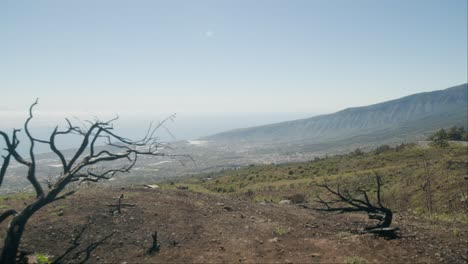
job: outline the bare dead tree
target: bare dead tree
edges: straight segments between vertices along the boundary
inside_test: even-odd
[[[30,129],[30,124],[33,119],[33,109],[38,103],[37,99],[29,108],[29,116],[24,124],[24,131],[30,144],[29,148],[28,157],[24,157],[17,149],[20,142],[18,138],[19,129],[14,129],[10,135],[0,130],[0,137],[3,138],[6,153],[3,157],[0,170],[0,188],[6,175],[11,158],[27,168],[27,179],[34,189],[36,196],[33,201],[20,211],[9,209],[0,214],[0,222],[12,216],[4,241],[4,245],[0,257],[0,263],[15,263],[19,245],[26,225],[31,216],[46,205],[69,196],[76,192],[76,190],[64,192],[67,186],[74,183],[95,182],[111,179],[118,173],[125,173],[130,171],[136,163],[139,156],[144,155],[157,157],[168,156],[172,157],[184,155],[168,155],[160,152],[162,144],[154,134],[169,119],[173,118],[173,116],[157,124],[151,123],[144,137],[139,140],[132,140],[118,135],[114,132],[113,123],[118,117],[107,121],[87,121],[87,125],[75,126],[70,120],[66,119],[68,126],[65,130],[60,130],[57,125],[48,139],[39,139],[34,137]],[[35,144],[46,144],[57,157],[61,164],[61,174],[50,186],[46,192],[40,183],[36,174]],[[71,157],[67,159],[63,153],[57,147],[55,138],[69,135],[77,135],[82,138],[81,143]],[[109,164],[107,169],[97,170],[95,166],[108,164],[117,161],[123,161],[122,165]],[[103,150],[97,151],[96,146],[100,141],[107,145]]]
[[[147,250],[147,254],[151,254],[159,252],[160,248],[160,246],[158,242],[158,234],[156,230],[151,234],[152,238],[152,243],[151,247]]]
[[[121,196],[119,196],[118,201],[117,207],[117,211],[120,215],[121,214],[121,210],[122,200],[124,198],[124,194],[121,194]]]
[[[430,216],[432,216],[433,210],[433,201],[432,180],[432,174],[429,168],[428,163],[424,152],[423,150],[422,156],[425,173],[424,176],[424,181],[421,185],[421,187],[425,194],[425,197],[426,207],[428,211]]]
[[[388,229],[392,223],[393,215],[393,211],[382,204],[381,193],[382,182],[381,181],[381,177],[375,173],[377,190],[376,195],[376,200],[377,204],[372,203],[369,198],[368,194],[365,190],[359,189],[353,191],[353,193],[346,189],[342,190],[338,184],[336,190],[332,189],[328,184],[317,184],[317,186],[325,189],[335,198],[329,201],[326,201],[319,197],[318,198],[317,202],[325,206],[325,208],[316,208],[316,210],[323,211],[354,212],[366,212],[370,219],[374,219],[379,220],[379,223],[374,226],[365,227],[365,231],[375,233],[382,232],[382,233],[395,231],[395,229]],[[335,206],[338,205],[344,205],[346,206]],[[358,198],[360,196],[363,198]]]
[[[107,206],[112,207],[116,207],[116,209],[114,212],[112,208],[112,210],[111,213],[116,214],[121,214],[122,212],[121,208],[122,209],[124,207],[133,207],[137,206],[135,204],[123,203],[122,202],[123,197],[124,199],[124,194],[122,194],[118,197],[113,199],[117,199],[118,201],[118,203],[116,204],[107,204]]]

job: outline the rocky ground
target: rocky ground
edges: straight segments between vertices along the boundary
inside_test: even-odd
[[[410,218],[396,214],[394,225],[401,228],[401,238],[389,240],[369,234],[359,234],[358,230],[368,222],[366,215],[325,213],[293,205],[265,203],[254,203],[249,201],[191,192],[182,190],[172,191],[138,188],[126,189],[86,189],[65,200],[49,205],[34,216],[28,224],[21,247],[24,252],[46,255],[53,259],[69,251],[63,260],[70,262],[80,262],[86,259],[91,263],[186,263],[190,262],[217,263],[347,263],[364,259],[369,263],[466,263],[468,237],[466,225],[453,223],[431,222],[427,220]],[[120,214],[114,212],[116,208],[107,205],[116,203],[121,194],[126,195],[122,202],[136,206],[123,208]],[[158,231],[160,250],[151,254],[147,252],[152,243],[153,231]],[[25,201],[20,199],[7,199],[3,204],[20,208]],[[6,226],[3,222],[0,232],[4,237]]]

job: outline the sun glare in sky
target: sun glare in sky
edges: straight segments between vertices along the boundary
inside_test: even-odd
[[[348,107],[371,104],[420,92],[442,89],[467,82],[467,2],[463,0],[443,1],[433,0],[335,1],[310,1],[306,0],[274,1],[114,1],[1,1],[0,6],[0,85],[2,101],[0,111],[24,111],[36,97],[41,97],[41,109],[52,112],[169,113],[195,114],[226,113],[323,113],[336,111]]]

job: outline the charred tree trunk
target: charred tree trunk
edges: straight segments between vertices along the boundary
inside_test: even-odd
[[[389,209],[384,209],[385,216],[383,220],[378,226],[380,228],[386,227],[390,227],[391,224],[393,219],[393,212]]]
[[[390,227],[391,224],[393,219],[393,214],[391,210],[386,208],[380,208],[382,209],[378,209],[376,213],[368,213],[369,218],[371,219],[375,219],[380,221],[377,225],[364,228],[366,229],[364,230],[369,230],[377,228],[385,228]]]
[[[23,218],[18,219],[13,219],[9,226],[4,243],[4,245],[0,259],[0,263],[8,264],[12,264],[16,263],[16,258],[21,238],[25,228],[26,222],[27,224],[27,219]]]
[[[118,198],[118,202],[117,211],[120,215],[121,214],[121,210],[122,200],[124,196],[124,194],[123,194]]]
[[[158,242],[158,234],[156,230],[151,234],[152,238],[152,243],[151,247],[147,250],[147,254],[151,254],[159,252],[160,248],[160,246]]]
[[[5,264],[15,263],[18,252],[19,245],[26,225],[29,220],[33,214],[47,204],[47,199],[40,195],[35,201],[18,214],[14,216],[9,224],[4,242],[4,246],[1,253],[0,259],[0,263]]]
[[[9,224],[4,242],[4,244],[0,258],[0,263],[8,264],[15,263],[18,252],[19,245],[26,225],[30,217],[32,216],[33,212],[23,212],[18,215],[14,216],[12,220]]]

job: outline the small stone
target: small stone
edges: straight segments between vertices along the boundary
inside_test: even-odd
[[[304,227],[309,228],[318,228],[319,226],[315,224],[308,224],[308,223],[304,225]]]
[[[30,264],[34,264],[38,263],[36,256],[32,255],[29,255],[25,257],[25,263]]]
[[[267,241],[273,243],[275,242],[278,242],[279,240],[279,238],[277,237],[274,238],[270,239]]]

